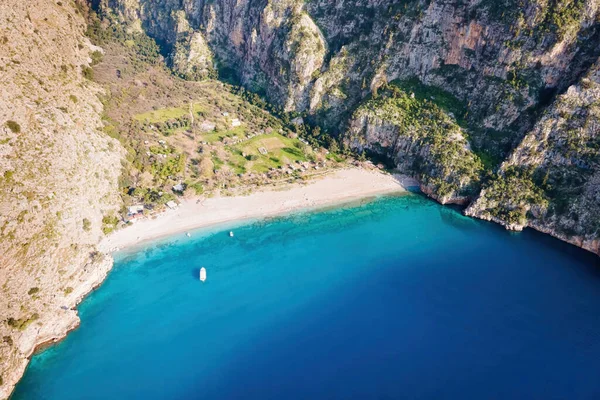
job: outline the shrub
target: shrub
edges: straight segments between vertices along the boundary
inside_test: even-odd
[[[73,292],[74,289],[72,287],[68,287],[64,289],[65,296],[66,295],[67,295]]]
[[[204,192],[204,188],[202,184],[200,183],[195,183],[188,186],[192,189],[193,189],[196,195],[200,195]]]
[[[33,295],[39,292],[40,289],[37,287],[33,287],[29,289],[28,293],[29,295]]]
[[[92,61],[91,64],[92,66],[96,65],[102,61],[103,57],[103,56],[102,52],[98,51],[95,51],[91,53],[91,57]]]
[[[19,330],[22,331],[26,329],[28,325],[39,318],[39,314],[35,313],[33,314],[32,314],[30,318],[25,318],[15,319],[11,317],[7,319],[7,324],[11,327]]]
[[[91,80],[93,80],[94,76],[94,73],[92,68],[87,66],[82,66],[82,73],[85,78]]]
[[[21,128],[19,124],[17,122],[10,120],[6,122],[6,126],[14,133],[19,133],[21,132]]]
[[[14,345],[13,344],[13,342],[12,337],[7,335],[3,337],[3,342],[8,344],[10,346]]]
[[[82,222],[83,224],[83,229],[86,231],[90,231],[91,229],[91,221],[89,219],[85,218],[84,218]]]
[[[77,103],[78,102],[78,98],[74,95],[70,95],[69,97],[70,99],[73,103]]]

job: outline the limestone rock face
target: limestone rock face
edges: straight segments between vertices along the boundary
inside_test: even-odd
[[[111,260],[96,253],[95,246],[103,235],[101,228],[103,215],[119,208],[118,181],[120,160],[123,153],[120,144],[103,133],[101,118],[102,106],[97,96],[99,88],[84,76],[91,61],[91,54],[102,50],[91,45],[84,35],[86,25],[80,11],[72,3],[41,0],[34,3],[8,0],[0,7],[0,167],[0,350],[0,399],[7,398],[26,367],[27,360],[37,344],[60,337],[77,324],[78,318],[73,308],[81,297],[100,282],[112,265]]]
[[[185,0],[93,0],[104,20],[125,25],[131,31],[143,31],[157,41],[174,71],[186,79],[202,79],[219,74],[264,96],[285,110],[303,114],[297,121],[316,122],[354,150],[377,156],[420,181],[424,192],[442,203],[468,204],[467,214],[497,222],[516,230],[532,227],[600,254],[600,0]],[[27,359],[38,344],[59,338],[79,323],[74,307],[88,291],[101,282],[113,263],[95,248],[101,236],[102,218],[119,208],[118,181],[124,149],[102,132],[102,105],[97,96],[101,89],[90,80],[92,57],[103,52],[85,39],[84,0],[72,2],[3,0],[0,10],[0,285],[0,398],[6,398],[26,367]]]
[[[579,243],[594,242],[598,236],[597,222],[582,226],[578,218],[590,219],[596,208],[597,173],[587,147],[576,146],[566,155],[552,140],[564,141],[576,120],[591,121],[595,104],[576,106],[576,117],[566,123],[560,115],[577,96],[592,97],[590,86],[594,81],[594,65],[600,54],[600,3],[596,0],[468,0],[411,0],[405,3],[391,0],[257,0],[102,0],[102,8],[133,29],[141,27],[169,51],[175,68],[180,70],[178,39],[183,31],[202,34],[222,75],[235,78],[243,85],[287,110],[304,113],[330,132],[340,134],[349,147],[385,157],[397,167],[421,180],[425,192],[442,202],[468,203],[482,191],[468,213],[500,222],[515,230],[530,226]],[[436,119],[446,134],[426,135],[427,127],[408,129],[399,118],[382,118],[391,104],[371,101],[382,88],[417,81],[423,91],[417,95],[439,105],[448,120]],[[460,115],[435,96],[438,91],[451,95]],[[554,171],[540,178],[542,169]],[[583,246],[595,250],[596,243]],[[574,183],[567,183],[573,173]]]
[[[170,58],[172,69],[186,79],[193,80],[200,80],[215,75],[214,66],[213,55],[202,32],[191,29],[183,11],[176,12],[178,22],[176,43],[173,48]]]
[[[169,54],[176,71],[186,71],[190,69],[205,70],[212,58],[208,54],[213,53],[217,64],[226,78],[233,78],[253,90],[267,95],[270,99],[288,110],[308,110],[310,92],[314,75],[323,65],[327,48],[325,40],[318,27],[304,9],[303,3],[295,0],[251,2],[246,0],[236,1],[217,1],[189,0],[168,2],[152,0],[104,0],[103,9],[134,29],[139,26],[161,43]]]
[[[600,255],[600,65],[596,63],[579,83],[568,88],[544,114],[502,166],[497,180],[491,183],[466,212],[470,215],[501,222],[514,230],[529,226],[585,248]],[[544,198],[537,202],[522,198],[531,190],[512,190],[500,192],[495,189],[499,181],[506,180],[508,175],[514,175],[515,170],[521,171],[511,187],[533,186],[543,192]],[[520,212],[518,221],[511,217],[511,212]]]
[[[185,24],[188,37],[199,31],[205,39],[223,75],[232,75],[242,84],[289,111],[307,112],[332,131],[343,132],[347,119],[362,100],[381,85],[397,79],[417,78],[425,84],[442,88],[470,106],[467,121],[474,127],[470,135],[475,146],[495,146],[505,157],[535,121],[534,111],[549,104],[554,96],[574,84],[600,54],[599,4],[597,0],[563,0],[556,2],[541,0],[464,1],[456,0],[413,0],[401,3],[390,0],[317,0],[312,1],[188,0],[169,1],[149,0],[102,0],[103,9],[134,29],[141,27],[162,44],[179,71],[181,26]],[[197,61],[204,66],[205,57]]]
[[[350,126],[345,138],[346,144],[355,150],[367,152],[390,160],[403,173],[419,179],[423,191],[443,204],[466,204],[473,195],[478,192],[483,166],[479,159],[472,151],[463,131],[454,118],[435,104],[424,99],[418,99],[401,90],[392,88],[360,106],[352,116]]]

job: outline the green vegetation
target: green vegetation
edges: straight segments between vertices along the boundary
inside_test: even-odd
[[[67,295],[73,292],[74,289],[71,287],[66,287],[64,290],[64,294]]]
[[[82,225],[84,230],[86,231],[90,231],[91,229],[91,221],[89,219],[85,218],[82,221]]]
[[[540,22],[535,26],[533,30],[527,30],[523,33],[528,36],[552,32],[556,33],[558,40],[562,40],[570,30],[577,27],[580,23],[582,14],[585,7],[585,0],[551,0],[547,2],[537,2],[543,14],[538,20]],[[526,0],[483,0],[479,6],[486,10],[492,19],[499,20],[505,22],[524,21],[524,11],[526,7]]]
[[[91,14],[86,34],[94,44],[102,46],[114,43],[118,43],[124,46],[128,51],[128,65],[131,65],[134,71],[140,71],[146,69],[148,65],[157,65],[161,60],[159,48],[156,42],[143,33],[135,32],[128,32],[120,23],[111,23],[105,28],[102,24],[101,19],[95,14]],[[103,58],[102,54],[95,54],[95,51],[92,55],[92,65],[99,63]],[[110,21],[107,15],[106,18]]]
[[[478,6],[485,10],[492,19],[505,22],[514,21],[521,15],[525,6],[525,0],[483,0]]]
[[[94,78],[94,72],[92,68],[84,65],[82,67],[82,74],[85,78],[89,80],[93,80]]]
[[[39,319],[39,314],[35,313],[28,318],[19,318],[21,319],[8,318],[6,322],[11,327],[17,329],[21,331],[25,330],[31,323],[38,319]]]
[[[103,57],[103,53],[97,50],[91,53],[91,55],[92,63],[91,61],[91,66],[97,65],[98,64],[102,61]]]
[[[491,216],[502,220],[511,225],[517,225],[522,226],[526,225],[529,210],[534,207],[545,209],[548,205],[548,198],[542,189],[533,181],[533,170],[529,168],[523,168],[512,166],[494,178],[485,189],[485,194],[486,202],[492,206],[486,210]]]
[[[280,107],[268,102],[265,98],[258,94],[250,91],[240,86],[232,86],[231,91],[250,104],[260,109],[265,110],[277,118],[280,124],[296,133],[307,141],[313,147],[323,147],[327,148],[332,152],[337,152],[338,141],[331,135],[327,131],[323,130],[319,126],[306,121],[301,124],[295,124],[291,121],[301,116],[301,115],[295,112],[285,112]],[[279,127],[272,127],[276,129]]]
[[[396,154],[395,146],[386,148],[371,145],[371,150],[396,160],[402,170],[418,176],[423,183],[433,188],[435,194],[441,198],[456,195],[472,195],[478,190],[483,170],[483,165],[479,157],[468,149],[468,144],[458,123],[438,104],[424,95],[412,95],[395,85],[388,85],[382,89],[379,96],[368,101],[359,108],[355,114],[354,118],[366,117],[375,124],[377,120],[393,126],[400,140],[406,141],[406,153]],[[457,110],[457,103],[449,96],[438,93],[439,99],[446,107]],[[429,89],[428,94],[434,90]]]
[[[33,287],[29,289],[28,293],[29,295],[33,295],[39,292],[40,289],[37,287]]]
[[[17,134],[21,132],[21,128],[19,124],[17,122],[10,120],[6,122],[6,125],[12,132]]]
[[[416,100],[423,102],[424,101],[431,102],[444,111],[451,114],[455,118],[459,125],[463,126],[466,124],[465,120],[467,113],[467,109],[466,104],[458,99],[450,93],[438,87],[423,84],[417,77],[406,80],[397,80],[390,83],[392,85],[402,90],[408,94],[414,94]]]
[[[190,107],[172,107],[149,111],[144,113],[135,115],[133,118],[139,122],[152,123],[164,123],[170,120],[177,120],[190,115]],[[201,116],[204,110],[203,106],[200,104],[193,104],[192,112]]]
[[[228,158],[229,164],[234,167],[238,173],[243,173],[249,170],[256,172],[266,172],[273,168],[279,168],[287,164],[306,161],[310,158],[306,153],[305,145],[296,139],[291,139],[278,133],[257,136],[238,145],[228,147],[230,154]],[[267,154],[262,154],[259,149],[267,150]]]
[[[111,214],[104,216],[102,220],[102,230],[105,235],[106,235],[114,231],[117,226],[119,222],[119,218],[115,215],[114,214]]]
[[[556,32],[559,40],[562,40],[570,30],[579,26],[585,5],[585,0],[554,0],[549,2],[549,7],[546,8],[546,17],[542,25],[545,28]]]

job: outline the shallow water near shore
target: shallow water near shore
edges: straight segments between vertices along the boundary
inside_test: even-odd
[[[361,205],[304,213],[236,227],[234,239],[220,229],[195,232],[189,240],[182,235],[117,255],[115,267],[104,284],[80,305],[81,326],[60,343],[35,356],[14,394],[13,399],[302,399],[313,398],[430,399],[453,398],[591,399],[600,397],[600,264],[594,255],[536,232],[510,233],[493,224],[466,218],[456,211],[413,194],[383,198]],[[201,266],[207,267],[208,279],[202,284],[197,276]]]

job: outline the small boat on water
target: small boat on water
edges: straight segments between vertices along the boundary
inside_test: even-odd
[[[234,237],[234,235],[233,231],[230,231],[229,234],[230,237]]]
[[[206,279],[206,269],[203,267],[201,267],[199,275],[200,281],[204,282]]]
[[[189,232],[187,233],[186,234],[187,237],[191,237],[191,235]]]

